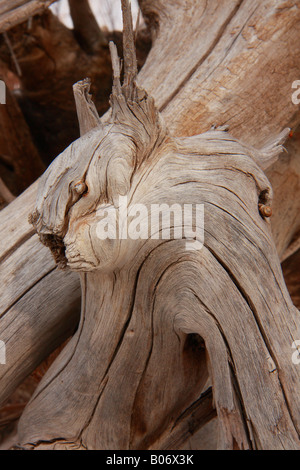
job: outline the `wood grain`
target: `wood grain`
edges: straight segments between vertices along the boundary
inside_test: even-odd
[[[46,9],[57,0],[1,0],[0,5],[0,34],[8,30],[14,26],[23,22],[35,15],[41,13]]]

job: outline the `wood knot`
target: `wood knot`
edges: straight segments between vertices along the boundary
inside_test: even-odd
[[[259,210],[260,213],[262,217],[267,218],[271,217],[273,212],[271,207],[263,204],[258,204]]]
[[[81,195],[87,192],[87,186],[85,182],[80,180],[75,183],[72,184],[72,189],[76,194]]]

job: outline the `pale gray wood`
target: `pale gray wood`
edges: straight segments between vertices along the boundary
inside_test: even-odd
[[[111,46],[114,68],[114,86],[111,98],[112,112],[105,124],[84,135],[71,150],[67,149],[47,171],[41,180],[36,205],[31,221],[45,244],[53,251],[59,263],[81,273],[83,299],[80,325],[76,334],[45,376],[22,415],[18,429],[21,448],[52,449],[147,449],[181,447],[186,428],[182,426],[177,435],[174,431],[206,385],[209,373],[212,380],[213,398],[218,417],[218,449],[299,449],[300,413],[300,371],[291,361],[291,347],[300,335],[300,317],[287,292],[268,220],[264,216],[260,205],[271,206],[273,195],[270,184],[262,170],[282,152],[282,143],[289,131],[284,132],[261,150],[245,145],[226,132],[213,130],[197,136],[183,138],[172,136],[149,95],[135,84],[135,59],[133,50],[128,47],[125,82],[121,87],[115,48]],[[202,249],[187,249],[186,240],[127,239],[101,240],[97,235],[98,209],[121,210],[117,200],[120,195],[126,195],[131,205],[141,203],[150,208],[152,204],[205,204],[204,245]],[[125,45],[133,32],[127,2],[123,2]],[[189,340],[195,335],[204,341],[207,355],[199,348],[189,349]],[[75,198],[74,185],[79,179],[87,191]],[[188,223],[200,223],[192,217]]]
[[[15,198],[15,197],[8,188],[3,181],[1,177],[0,180],[0,196],[4,201],[4,202],[8,203],[12,202]]]
[[[57,0],[0,0],[0,34],[19,24],[25,21],[29,18],[37,14],[41,13],[53,3]]]
[[[74,332],[78,321],[80,290],[76,279],[72,273],[64,274],[52,270],[38,279],[35,286],[30,285],[30,291],[22,293],[17,301],[10,305],[8,309],[1,314],[0,321],[0,338],[6,345],[6,366],[0,366],[0,379],[1,383],[0,396],[0,401],[4,402],[14,391],[19,384],[53,351]],[[67,276],[68,280],[67,287],[61,288],[63,280]]]
[[[234,136],[256,147],[264,146],[269,139],[277,135],[287,126],[295,128],[299,123],[299,114],[296,107],[292,102],[292,83],[299,74],[300,46],[298,41],[300,25],[300,13],[298,1],[291,3],[288,7],[284,1],[263,0],[229,1],[179,0],[140,0],[142,12],[159,23],[160,27],[156,29],[154,24],[154,44],[147,61],[139,75],[139,82],[155,99],[157,105],[169,122],[169,127],[174,135],[190,136],[209,130],[212,125],[220,126],[228,125]],[[170,60],[175,66],[168,66]],[[286,53],[291,45],[291,53]]]
[[[231,134],[248,144],[244,145],[222,132],[209,133],[203,136],[175,141],[183,160],[178,162],[179,182],[183,190],[173,195],[182,201],[191,188],[183,189],[191,176],[185,172],[187,155],[199,165],[198,154],[204,155],[207,168],[215,177],[205,176],[203,183],[212,199],[212,213],[210,217],[209,250],[206,254],[207,266],[217,270],[217,263],[210,258],[220,251],[228,278],[219,266],[220,278],[225,275],[224,285],[209,293],[211,304],[216,305],[215,319],[210,317],[212,308],[198,309],[204,320],[200,326],[192,315],[188,319],[181,312],[177,319],[181,329],[202,334],[210,346],[213,367],[225,375],[220,384],[218,373],[214,374],[217,408],[220,419],[219,446],[226,448],[253,445],[259,447],[293,448],[298,445],[295,430],[299,421],[298,380],[291,363],[291,346],[293,339],[297,339],[299,315],[292,305],[283,282],[276,252],[266,222],[261,219],[257,209],[259,190],[268,188],[269,184],[259,168],[263,168],[279,154],[282,138],[276,139],[279,144],[270,156],[269,136],[279,135],[284,127],[299,122],[287,93],[276,98],[276,103],[268,107],[270,80],[257,80],[251,69],[268,78],[272,64],[272,80],[277,83],[288,83],[295,71],[288,63],[297,59],[299,51],[295,37],[299,11],[294,8],[284,9],[284,2],[237,2],[233,4],[218,2],[218,12],[214,18],[201,1],[193,11],[193,5],[178,1],[175,8],[168,3],[142,1],[143,10],[156,11],[161,25],[153,49],[139,80],[155,98],[173,135],[192,135],[210,129],[212,125],[231,124]],[[156,425],[164,416],[151,406],[151,396],[157,390],[146,377],[157,377],[177,398],[186,386],[183,369],[170,360],[181,352],[180,346],[174,344],[173,324],[163,306],[172,296],[172,291],[163,289],[151,323],[147,317],[150,307],[144,298],[144,314],[140,320],[140,306],[133,309],[131,322],[136,328],[126,329],[130,307],[119,297],[113,301],[116,313],[112,315],[112,291],[122,293],[122,285],[132,285],[134,272],[126,277],[101,279],[105,296],[98,292],[99,279],[91,273],[83,276],[83,288],[89,284],[83,306],[90,313],[95,299],[104,303],[100,313],[95,305],[88,322],[84,324],[52,369],[25,414],[20,429],[20,441],[57,438],[57,428],[69,441],[60,445],[68,448],[88,443],[88,447],[106,447],[110,444],[136,447],[149,444],[146,435],[152,430],[156,439]],[[88,167],[89,196],[77,206],[77,211],[89,211],[98,204],[106,184],[100,185],[106,171],[98,167],[96,159],[88,163],[80,159],[81,153],[91,155],[102,138],[103,129],[93,131],[62,155],[47,174],[55,186],[60,173],[70,161],[69,176],[75,183]],[[61,376],[73,374],[87,391],[79,399],[75,389],[73,397],[77,404],[80,399],[81,414],[76,416],[69,407],[64,416],[70,418],[70,426],[64,431],[59,401],[45,410],[44,389],[56,394],[56,387],[51,390],[51,379],[58,371]],[[238,186],[234,190],[244,203],[245,214],[241,218],[241,206],[235,204],[226,208],[241,224],[243,231],[222,231],[214,207],[223,203],[226,188],[231,191],[235,178],[229,176],[224,146],[228,155],[237,151],[244,160]],[[109,176],[107,199],[113,203],[116,189],[125,194],[130,190],[128,172],[132,165],[132,154],[121,142],[119,146],[108,145],[102,157],[103,168],[111,161],[110,151],[122,148],[123,160],[116,158]],[[153,355],[138,390],[141,403],[135,394],[138,379],[135,375],[127,385],[133,386],[121,403],[116,385],[124,370],[124,358],[134,356],[136,364],[149,358],[149,344]],[[32,233],[21,217],[9,221],[10,209],[3,217],[9,224],[4,232],[9,233],[12,222],[12,236],[1,240],[5,259]],[[233,363],[241,375],[240,389],[245,399],[248,423],[238,408],[227,357],[228,347],[237,360]],[[99,356],[74,356],[76,341],[85,338],[85,346],[94,351],[95,322],[101,332],[102,343],[97,345]],[[171,361],[169,375],[165,378],[165,370],[156,371],[162,356],[161,343],[153,337],[152,324],[165,333],[165,359]],[[135,136],[138,149],[139,164],[147,164],[152,141],[138,130]],[[168,172],[168,161],[161,165],[148,179],[144,191],[137,192],[140,201]],[[203,361],[199,361],[199,369],[189,369],[189,381],[201,390],[207,378]],[[57,234],[62,230],[65,198],[70,196],[66,190],[62,197],[60,214],[50,211],[50,233],[61,220]],[[47,187],[42,185],[39,197],[38,211],[52,204],[57,194],[47,192]],[[249,331],[249,339],[230,331],[232,302],[242,307],[234,316],[236,332]],[[19,214],[32,211],[35,188],[32,188],[32,199],[23,197],[13,202],[24,208]],[[88,248],[81,246],[86,265],[78,264],[73,269],[91,269],[90,261],[95,261]],[[280,246],[287,247],[291,236],[277,220]],[[178,406],[177,412],[184,411],[197,396],[190,392]],[[138,291],[142,300],[147,287],[151,291],[146,270]],[[114,118],[120,121],[124,103],[114,99]],[[45,428],[39,410],[57,418]],[[160,144],[164,143],[165,129],[162,124],[150,136],[158,132]],[[148,269],[159,280],[162,273],[154,262]],[[57,288],[62,296],[69,282],[67,275]],[[100,362],[95,385],[90,389],[95,363]],[[241,161],[232,155],[231,163],[239,175]],[[222,316],[216,296],[221,298],[229,316]],[[283,39],[293,52],[293,59],[281,49]],[[127,418],[138,403],[132,423],[135,434],[130,429]],[[148,424],[147,431],[140,431],[140,414]],[[226,345],[219,332],[220,326],[227,334],[230,342]],[[100,418],[107,433],[96,435]],[[33,368],[37,352],[31,352],[28,369]],[[103,388],[103,395],[99,403],[95,402],[96,391]],[[271,393],[261,398],[261,382]],[[42,269],[49,259],[43,255],[38,257]],[[265,267],[249,272],[243,268],[247,265]],[[104,248],[101,253],[109,264],[111,254]],[[126,328],[121,354],[115,356]],[[264,403],[264,410],[255,409],[253,402]],[[262,152],[248,146],[253,143],[266,149]],[[253,380],[253,390],[247,390],[250,373]],[[63,395],[71,393],[68,387],[60,385]],[[214,226],[220,228],[216,241],[213,236]],[[184,342],[185,334],[178,332],[181,347]],[[198,276],[204,267],[195,261]],[[178,259],[179,247],[169,253]],[[114,415],[107,418],[106,409],[114,409]],[[148,99],[146,112],[155,109]],[[113,426],[113,418],[121,424],[119,430]],[[93,404],[93,419],[86,421]],[[106,375],[105,363],[110,365],[110,376]],[[118,131],[122,133],[128,112]],[[28,293],[33,284],[28,274]],[[256,25],[255,35],[251,36],[253,21]],[[267,30],[269,34],[262,41],[258,40]],[[18,382],[11,376],[11,389]],[[244,426],[248,426],[250,441],[244,431]],[[167,152],[175,152],[171,141]],[[40,220],[39,230],[47,231]],[[108,123],[103,127],[108,134],[110,127]],[[166,395],[167,407],[173,403]],[[52,330],[47,342],[57,333]],[[178,42],[178,30],[184,40]],[[213,169],[216,153],[219,161]],[[132,334],[142,328],[144,334]],[[137,364],[138,375],[144,373]],[[232,242],[237,243],[237,250],[233,250]],[[166,422],[165,433],[172,423]],[[187,73],[182,81],[182,69]],[[241,233],[247,237],[240,241]],[[201,380],[196,376],[201,370]],[[283,434],[276,434],[279,427]]]

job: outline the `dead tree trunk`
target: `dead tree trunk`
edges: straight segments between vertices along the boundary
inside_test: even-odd
[[[6,105],[0,107],[0,127],[1,131],[0,140],[0,167],[1,175],[5,174],[6,179],[11,183],[11,188],[15,189],[19,195],[22,192],[38,178],[44,171],[45,167],[32,140],[30,132],[16,100],[8,89],[6,91]],[[30,166],[26,166],[28,161],[30,161]]]
[[[300,370],[292,361],[292,344],[300,338],[299,312],[292,304],[283,279],[278,256],[267,219],[272,203],[272,189],[263,169],[270,172],[288,132],[284,127],[299,125],[300,117],[290,99],[290,89],[300,56],[298,5],[281,2],[218,2],[210,12],[212,2],[191,2],[189,10],[184,2],[144,1],[140,2],[144,13],[157,28],[154,46],[136,85],[132,35],[126,1],[122,2],[126,20],[125,37],[125,79],[121,88],[118,59],[113,45],[114,84],[110,112],[100,125],[88,95],[85,81],[76,91],[79,121],[83,136],[56,159],[42,180],[32,221],[44,244],[51,248],[58,263],[81,273],[82,304],[81,321],[77,332],[45,376],[24,413],[19,426],[19,443],[22,448],[163,449],[184,443],[190,417],[197,414],[198,428],[215,416],[206,382],[211,378],[213,399],[219,422],[219,448],[299,449],[299,410]],[[201,250],[187,250],[186,241],[156,239],[100,241],[97,235],[99,210],[120,211],[118,196],[127,196],[131,204],[204,204],[205,214],[204,245]],[[2,258],[5,264],[30,240],[33,250],[39,250],[30,228],[23,226]],[[32,279],[27,277],[27,291],[6,300],[0,337],[5,341],[5,322],[11,322],[13,306],[32,291]],[[299,220],[294,221],[288,233],[277,219],[277,242],[283,255],[299,229]],[[3,373],[4,393],[16,386],[24,372],[26,356],[13,350],[12,355],[20,366],[18,379]],[[45,278],[54,266],[45,264],[44,247],[36,254],[36,271],[43,266]],[[54,273],[61,281],[58,298],[74,278],[68,273]],[[47,330],[46,311],[39,324],[35,313],[32,319],[38,333],[43,325]],[[26,321],[21,314],[17,325],[11,324],[10,337]],[[59,325],[53,325],[53,333],[43,341],[43,353],[49,349],[50,339]],[[141,85],[152,95],[163,114],[163,120],[151,97],[144,92]],[[280,98],[269,89],[276,84],[282,91]],[[283,42],[294,47],[290,56],[282,47]],[[230,133],[209,128],[230,125]],[[66,306],[60,306],[55,315],[66,315]],[[286,220],[293,220],[296,209],[292,208]],[[28,308],[37,298],[25,301]],[[267,77],[275,81],[266,83],[261,77]],[[179,31],[183,41],[174,40]]]

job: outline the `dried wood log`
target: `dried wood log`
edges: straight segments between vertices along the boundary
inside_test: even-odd
[[[105,33],[101,31],[88,5],[88,0],[70,1],[70,8],[74,26],[73,31],[63,25],[56,16],[49,11],[32,18],[29,25],[27,21],[11,29],[7,34],[11,47],[7,47],[7,41],[0,37],[0,55],[10,69],[15,73],[18,68],[19,72],[20,89],[17,95],[24,115],[34,137],[38,149],[44,160],[48,164],[60,153],[78,137],[78,128],[72,91],[72,85],[88,75],[92,81],[92,91],[98,111],[101,115],[109,109],[109,97],[112,85],[110,56],[108,46],[108,39],[111,35],[114,41],[122,42],[121,33],[117,32]],[[150,41],[145,34],[139,34],[137,43],[140,53],[139,67],[143,66],[147,54],[147,47],[150,47]]]
[[[235,124],[233,131],[234,135],[241,138],[245,133],[245,141],[248,141],[248,143],[257,143],[258,148],[262,143],[265,143],[268,139],[267,135],[262,135],[264,129],[270,130],[270,135],[279,133],[284,126],[282,124],[286,125],[287,124],[291,125],[291,124],[299,122],[299,115],[295,113],[295,108],[290,106],[289,95],[284,93],[279,97],[277,97],[276,106],[268,108],[268,113],[264,113],[264,111],[260,111],[264,105],[267,106],[268,97],[265,98],[266,92],[268,85],[260,79],[255,89],[255,96],[257,96],[257,100],[254,106],[254,99],[251,103],[251,106],[247,106],[247,109],[243,108],[243,113],[239,116],[235,116],[235,110],[243,107],[239,104],[242,104],[242,98],[243,94],[238,93],[240,94],[236,97],[235,94],[234,87],[230,88],[230,84],[227,79],[226,86],[227,90],[222,90],[222,96],[219,96],[219,101],[214,102],[219,104],[213,109],[209,108],[210,113],[208,113],[205,115],[201,116],[201,123],[197,115],[193,113],[193,107],[191,103],[191,97],[193,97],[193,102],[197,102],[197,94],[192,95],[191,93],[189,100],[189,105],[192,111],[190,115],[185,114],[185,121],[182,117],[182,106],[184,105],[184,101],[182,101],[181,91],[185,88],[187,96],[188,92],[188,87],[191,80],[194,80],[194,84],[198,83],[198,89],[200,93],[200,97],[199,104],[203,98],[204,91],[201,92],[201,88],[199,85],[201,83],[202,77],[204,78],[207,73],[207,77],[217,77],[217,74],[222,72],[227,73],[230,78],[230,74],[228,71],[226,72],[223,66],[225,61],[220,61],[215,63],[216,67],[213,74],[209,75],[209,68],[204,68],[209,66],[212,61],[213,56],[220,54],[220,57],[222,57],[222,53],[226,58],[225,63],[232,59],[234,65],[237,60],[247,68],[248,64],[244,62],[245,56],[248,57],[250,64],[252,59],[255,63],[254,57],[257,61],[257,64],[261,64],[264,71],[265,76],[269,76],[269,72],[271,65],[271,59],[274,67],[275,72],[274,75],[274,80],[278,79],[281,80],[281,76],[282,72],[281,65],[283,60],[288,60],[288,58],[283,59],[282,55],[277,53],[277,49],[278,49],[283,38],[285,39],[286,43],[294,46],[293,51],[294,57],[297,57],[298,52],[297,45],[295,40],[295,36],[297,33],[295,22],[297,19],[298,11],[292,8],[282,9],[280,8],[283,6],[283,2],[278,2],[275,6],[269,2],[260,2],[260,6],[256,4],[257,9],[254,14],[256,24],[258,16],[260,16],[260,21],[262,21],[257,24],[261,26],[261,31],[257,26],[256,28],[258,31],[258,37],[260,37],[263,31],[269,31],[269,35],[267,34],[261,41],[262,52],[258,56],[256,53],[256,47],[248,48],[247,38],[243,37],[242,45],[241,42],[241,28],[237,29],[237,23],[242,24],[242,33],[253,30],[253,17],[241,23],[239,23],[241,19],[251,17],[249,9],[254,2],[250,6],[250,2],[243,2],[243,4],[236,4],[237,8],[231,11],[227,18],[226,22],[218,25],[217,32],[216,29],[212,29],[211,38],[215,38],[210,43],[210,45],[206,48],[206,52],[198,58],[199,60],[195,63],[189,65],[185,64],[184,70],[190,72],[186,74],[186,77],[184,84],[181,80],[182,77],[178,77],[174,78],[174,85],[177,80],[177,86],[175,86],[175,90],[177,90],[177,93],[170,93],[172,87],[171,86],[167,89],[162,87],[162,83],[158,82],[159,77],[159,73],[156,74],[157,80],[154,80],[152,86],[148,77],[148,74],[154,73],[155,69],[159,66],[161,71],[168,70],[171,76],[171,71],[176,69],[175,65],[177,61],[181,61],[184,54],[185,61],[189,56],[192,61],[194,56],[195,55],[186,53],[182,54],[178,50],[178,48],[181,47],[181,43],[178,39],[178,28],[176,32],[177,40],[172,40],[172,33],[175,38],[175,29],[168,37],[168,42],[173,48],[177,47],[176,54],[172,54],[170,50],[166,56],[166,52],[160,56],[160,60],[156,59],[156,54],[160,54],[161,47],[166,44],[166,40],[168,29],[168,27],[170,32],[170,27],[174,19],[173,15],[175,10],[171,9],[167,2],[156,10],[156,18],[160,25],[159,33],[156,39],[155,46],[146,66],[144,71],[139,79],[139,83],[148,82],[147,89],[153,88],[151,91],[154,96],[155,96],[156,100],[164,110],[163,114],[166,121],[168,125],[174,134],[181,135],[185,133],[189,134],[197,133],[210,128],[212,124],[223,124],[227,122],[219,119],[220,113],[220,105],[222,108],[222,112],[228,121],[232,118],[232,120]],[[205,7],[203,10],[195,11],[191,10],[190,20],[193,21],[194,29],[195,33],[192,40],[189,35],[189,42],[194,45],[194,50],[201,54],[205,51],[205,47],[199,48],[199,44],[204,44],[204,39],[208,41],[207,35],[209,36],[205,30],[205,29],[198,27],[203,23],[199,22],[199,18],[203,20],[204,26],[207,19],[203,13],[205,13]],[[261,247],[262,250],[266,250],[266,246],[268,246],[268,255],[272,261],[272,266],[275,270],[276,275],[280,281],[280,290],[282,291],[282,295],[287,303],[289,312],[288,315],[296,315],[292,309],[290,300],[283,285],[281,275],[278,269],[278,261],[275,254],[274,247],[271,242],[268,233],[263,241],[267,244]],[[239,440],[248,445],[253,445],[253,443],[258,446],[264,446],[268,438],[277,440],[273,435],[272,431],[270,431],[270,428],[263,439],[264,442],[261,442],[259,437],[257,435],[255,429],[254,437],[244,436],[241,430],[243,427],[236,429],[233,433],[236,438],[238,436]],[[233,444],[232,436],[231,435],[232,429],[229,427],[233,424],[227,421],[227,417],[223,417],[223,444],[229,446]],[[253,331],[255,331],[255,328],[253,320],[253,315],[251,318],[251,311],[253,314],[253,305],[248,305],[245,299],[240,301],[245,309],[244,311],[246,319],[252,318],[252,320],[249,320],[252,325]],[[267,339],[269,340],[269,335],[272,328],[276,327],[279,331],[283,326],[281,322],[288,321],[282,318],[283,312],[279,313],[278,318],[271,320],[274,321],[274,325],[271,324],[269,331],[269,324],[267,329],[268,331]],[[257,285],[257,292],[260,293],[262,289],[267,289],[265,286],[265,279],[258,276],[252,286]],[[273,385],[272,379],[275,383],[275,387],[277,386],[276,383],[278,384],[277,371],[273,372],[269,374],[270,376],[269,383],[271,383],[270,387],[272,388],[274,384]],[[243,73],[240,77],[241,82],[239,84],[240,87],[243,88],[243,82],[245,81],[245,90],[247,90],[247,84],[246,80],[249,75],[245,71],[245,76]],[[261,344],[257,346],[266,352],[265,338],[261,338],[259,331],[258,334],[258,338],[260,338]],[[283,419],[286,423],[288,428],[292,427],[291,421],[289,421],[288,413],[283,412]],[[150,445],[149,441],[145,442],[145,436],[142,436],[143,432],[141,430],[141,434],[139,443],[135,443],[135,445],[144,444]],[[184,27],[184,22],[183,20],[181,31],[182,38],[187,37],[187,31],[186,33],[187,26]],[[286,440],[283,440],[281,446],[286,447],[293,446],[296,441],[288,443]],[[196,147],[192,146],[194,152],[199,152],[199,142],[195,140],[195,146]],[[285,78],[287,82],[289,79],[288,73],[291,73],[290,77],[292,76],[292,72],[296,73],[297,69],[293,67],[291,72],[288,72]],[[291,365],[289,364],[287,368],[284,366],[278,368],[279,376],[280,376],[281,370],[288,370]],[[236,394],[232,391],[232,403],[236,404]],[[222,344],[222,338],[220,338],[219,345],[221,351],[224,346],[226,351],[226,345]],[[150,6],[149,2],[142,2],[142,6],[144,3],[144,11],[146,11],[146,7],[147,5],[149,10]],[[267,15],[262,15],[260,9],[263,8],[270,13]],[[287,346],[288,342],[286,342],[284,349],[287,354],[289,349],[291,345]],[[245,350],[243,351],[238,351],[239,355],[241,352],[241,358],[245,358]],[[229,35],[232,40],[232,46],[228,49]],[[259,296],[258,293],[254,303],[257,308],[257,301],[259,304]],[[262,102],[262,103],[258,109],[256,105],[259,100],[259,96]],[[259,416],[255,414],[255,409],[254,411],[254,419],[260,421]],[[226,361],[221,362],[222,366],[226,371]],[[280,106],[280,102],[285,105],[282,105],[282,110],[278,112],[278,107]],[[271,28],[276,19],[276,30]],[[163,56],[167,57],[167,63],[161,60]],[[178,63],[178,69],[183,69],[182,63]],[[164,432],[168,433],[168,430],[159,430],[158,434]],[[227,375],[229,385],[231,382],[230,375],[231,374]],[[259,114],[261,120],[259,126],[257,117]],[[271,407],[272,398],[270,399],[270,402],[265,405]],[[263,228],[265,229],[264,222],[259,218],[260,223],[263,224]],[[248,187],[249,182],[248,179],[245,183],[245,187]],[[65,282],[61,286],[61,292],[65,287]],[[269,61],[265,62],[265,57],[270,57]],[[254,94],[249,91],[248,93],[251,98]],[[186,147],[187,143],[184,139],[183,147]],[[206,309],[204,309],[203,314],[204,315],[208,314]],[[181,3],[178,2],[178,8],[181,9]],[[270,301],[272,305],[276,301],[271,299]],[[294,420],[295,411],[291,411]],[[238,284],[238,287],[243,291],[242,286]],[[154,442],[157,437],[157,433],[153,438]],[[195,330],[199,327],[194,324],[194,328]],[[201,73],[196,73],[199,67]],[[242,129],[243,125],[248,127],[246,129]],[[235,298],[236,292],[234,292],[232,298]],[[278,311],[278,305],[273,312]],[[223,36],[227,40],[222,42]],[[206,90],[207,82],[203,86]],[[289,380],[285,380],[285,388],[288,381]],[[40,263],[42,264],[44,260],[40,259]],[[234,353],[236,354],[238,350],[234,349]],[[282,399],[283,407],[285,407],[284,401]],[[251,258],[251,263],[252,263],[255,258]],[[238,80],[238,76],[235,83],[236,86]],[[236,265],[233,269],[239,269]],[[222,397],[220,397],[220,403],[222,403]],[[239,412],[237,412],[237,416],[241,416]],[[188,25],[189,29],[191,27],[190,22]],[[246,281],[243,277],[245,283],[249,282],[249,280]],[[226,8],[225,4],[222,3],[223,7]],[[186,325],[181,326],[181,328],[185,328]],[[203,3],[199,2],[199,7]],[[223,133],[221,138],[225,138]],[[260,163],[259,158],[256,163]],[[149,12],[152,16],[153,19],[153,13]],[[216,90],[215,89],[212,85],[212,90]],[[255,114],[254,109],[258,110]],[[276,63],[279,68],[276,69]],[[280,70],[281,73],[277,72],[275,71]],[[165,95],[165,101],[162,99]],[[250,204],[250,201],[247,201],[247,204]],[[198,331],[200,335],[200,326]],[[16,384],[16,381],[13,381],[14,385]],[[290,71],[291,67],[286,70]],[[212,99],[211,103],[213,104],[214,101]],[[178,117],[180,117],[180,124],[179,122]],[[236,329],[239,331],[240,326]],[[185,129],[188,125],[189,129]],[[112,347],[111,343],[108,347]],[[203,143],[200,139],[200,143],[203,144]],[[253,413],[253,408],[250,412]],[[286,56],[290,57],[288,53]],[[250,399],[246,401],[249,403]],[[233,270],[232,266],[229,267]],[[157,2],[154,4],[154,5],[159,3]],[[206,79],[210,81],[210,78]],[[191,91],[193,88],[191,85]],[[198,109],[200,109],[200,103]],[[247,124],[243,124],[244,121]],[[251,205],[251,211],[253,208]],[[257,218],[257,212],[255,216]],[[133,318],[137,318],[134,315]],[[282,377],[279,377],[281,381]],[[289,393],[293,393],[290,390]],[[137,426],[141,423],[137,423]],[[187,14],[185,11],[185,16]],[[180,16],[178,14],[178,19]],[[198,23],[196,22],[198,18]],[[264,54],[266,51],[266,56]],[[205,100],[203,102],[205,105]],[[232,104],[234,100],[234,105]],[[253,157],[255,154],[253,152]],[[239,190],[242,191],[240,187]],[[259,281],[261,283],[258,285]],[[270,292],[273,290],[271,288]],[[286,338],[287,341],[288,334]],[[155,421],[153,417],[153,422]],[[37,422],[37,427],[39,424]],[[189,11],[188,8],[186,11]],[[266,99],[266,102],[263,100]],[[183,128],[183,131],[180,129]],[[109,280],[106,281],[109,283]],[[293,321],[290,322],[293,324]],[[228,325],[225,326],[228,328]],[[219,10],[220,12],[223,10]],[[256,19],[255,15],[257,15]],[[208,109],[206,106],[206,110]],[[172,124],[174,121],[174,125]],[[254,202],[252,199],[252,203]],[[30,282],[30,278],[28,281]],[[259,323],[259,327],[261,326]],[[253,359],[253,357],[249,359]],[[201,372],[203,373],[203,369]],[[276,409],[274,412],[276,413]],[[220,415],[220,408],[219,413]],[[289,434],[292,435],[293,433]],[[155,87],[158,86],[158,88]],[[197,116],[197,118],[194,117]],[[72,348],[72,346],[69,347]],[[230,392],[230,386],[229,389]],[[274,443],[274,440],[272,442]]]
[[[285,286],[270,228],[262,208],[272,204],[272,189],[260,166],[264,166],[281,152],[283,135],[261,150],[257,150],[216,129],[194,137],[179,138],[171,135],[149,95],[136,85],[137,66],[133,48],[127,47],[124,82],[120,85],[120,70],[115,49],[111,46],[114,75],[111,119],[86,134],[56,159],[41,180],[36,205],[31,220],[43,243],[51,249],[58,264],[80,273],[83,296],[81,319],[78,331],[45,376],[22,416],[18,428],[20,448],[43,449],[139,449],[160,448],[160,442],[168,437],[180,418],[197,399],[207,380],[208,368],[212,377],[214,401],[219,419],[219,449],[299,449],[300,414],[299,409],[300,370],[291,362],[291,345],[300,335],[300,314],[292,303]],[[182,228],[184,236],[159,237],[162,227],[148,229],[148,212],[142,216],[141,203],[149,210],[156,203],[171,205],[198,204],[200,200],[206,209],[205,220],[193,216],[172,222],[174,228]],[[102,238],[99,234],[100,211],[117,216],[119,235]],[[139,237],[127,235],[128,215],[124,217],[121,196],[128,199],[127,213],[139,204]],[[131,19],[127,0],[122,0],[124,19],[124,44],[133,44]],[[187,225],[205,232],[204,240],[186,234]],[[197,337],[196,346],[190,343]]]
[[[30,131],[18,104],[15,98],[7,88],[6,93],[6,105],[0,106],[0,169],[1,175],[13,193],[17,195],[24,191],[30,185],[44,172],[45,166],[40,157],[32,138]],[[0,69],[0,77],[2,75]]]
[[[159,25],[156,38],[148,59],[139,76],[139,83],[147,89],[155,98],[157,105],[171,121],[170,130],[178,135],[192,135],[206,131],[213,125],[219,126],[228,125],[235,136],[256,147],[263,146],[269,138],[280,133],[283,126],[298,127],[300,115],[299,110],[292,102],[292,84],[299,75],[300,48],[298,39],[300,32],[300,12],[298,2],[264,0],[230,1],[221,0],[217,2],[169,0],[141,0],[140,4],[143,12],[155,26]],[[169,60],[173,60],[174,66],[169,66]]]
[[[0,0],[0,34],[8,30],[14,26],[23,22],[27,20],[37,14],[41,13],[47,9],[50,5],[57,0]]]

